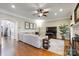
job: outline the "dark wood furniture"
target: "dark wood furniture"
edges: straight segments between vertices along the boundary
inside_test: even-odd
[[[77,56],[77,44],[78,42],[76,37],[73,37],[72,40],[72,54],[73,56]]]
[[[44,49],[48,49],[49,47],[49,40],[47,39],[43,39],[43,47]]]
[[[79,56],[79,37],[74,37],[72,41],[72,50],[73,56]]]
[[[52,33],[46,33],[46,36],[48,36],[48,39],[55,38],[54,34]]]
[[[52,38],[56,39],[57,38],[56,34],[57,36],[57,27],[47,27],[46,30],[46,34],[50,40],[50,38]]]

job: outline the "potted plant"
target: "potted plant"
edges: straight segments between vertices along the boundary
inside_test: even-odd
[[[59,26],[59,29],[61,36],[64,41],[65,38],[65,34],[66,34],[68,29],[68,25],[63,24]]]

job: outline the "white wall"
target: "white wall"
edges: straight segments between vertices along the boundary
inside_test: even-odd
[[[8,15],[0,12],[0,20],[6,20],[10,21],[15,24],[16,30],[17,30],[17,26],[16,28],[17,24],[17,21],[13,19],[17,19],[15,17],[11,16]],[[15,35],[15,39],[19,38],[17,36],[17,31],[16,31]]]
[[[42,36],[44,36],[46,32],[46,27],[57,27],[57,38],[61,38],[59,31],[58,25],[59,26],[61,24],[71,25],[70,24],[70,19],[69,18],[65,18],[63,19],[59,19],[55,21],[44,22],[44,24],[43,24],[40,32]]]
[[[16,32],[17,34],[16,39],[18,39],[18,32],[29,32],[27,31],[31,32],[35,32],[37,30],[29,30],[25,29],[25,21],[32,22],[27,19],[22,18],[11,15],[1,12],[0,13],[0,20],[7,20],[12,22],[15,23],[16,27]]]
[[[25,29],[25,22],[32,22],[27,19],[22,18],[11,15],[10,15],[3,13],[0,12],[0,20],[7,20],[11,21],[15,23],[17,23],[18,32],[19,31],[36,31],[34,30],[29,30]]]
[[[8,20],[13,22],[17,24],[17,28],[19,28],[16,30],[21,31],[33,31],[33,32],[37,30],[30,30],[25,29],[25,21],[29,22],[33,22],[27,19],[21,18],[7,14],[0,12],[0,20],[4,19],[2,20]],[[61,24],[65,24],[69,25],[70,24],[70,20],[67,18],[65,18],[61,19],[63,18],[56,20],[57,21],[52,21],[44,22],[41,28],[40,29],[41,29],[40,32],[41,36],[45,36],[46,28],[47,27],[52,27],[56,26],[57,28],[57,38],[60,38],[59,29],[58,31],[58,26]],[[37,31],[38,30],[39,30],[38,28]],[[53,19],[52,18],[52,20],[53,20]]]

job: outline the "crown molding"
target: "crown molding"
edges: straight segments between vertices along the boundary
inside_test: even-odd
[[[0,12],[8,15],[15,16],[15,17],[25,19],[23,20],[30,19],[30,18],[25,17],[11,12],[5,10],[1,8],[0,7]],[[53,20],[54,19],[50,20],[46,21],[48,20],[44,21],[46,22],[56,21],[64,19],[68,19],[69,21],[69,17],[64,17],[62,18],[56,18]],[[32,21],[32,20],[31,19],[31,21]]]
[[[25,19],[29,19],[29,18],[16,14],[5,10],[1,8],[0,7],[0,12],[11,16],[16,16],[14,17]]]
[[[53,20],[54,19],[46,21],[47,22],[57,21],[64,20],[62,19],[67,20],[65,19],[69,20],[69,17],[65,17],[61,18],[56,18]]]

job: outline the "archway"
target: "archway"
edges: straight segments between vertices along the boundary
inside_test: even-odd
[[[16,39],[17,32],[16,28],[17,29],[16,25],[17,27],[16,23],[13,22],[8,20],[0,20],[0,33],[1,47],[1,55],[5,56],[10,55],[14,55],[15,53],[15,49],[14,51],[15,47],[16,41],[15,39]]]

